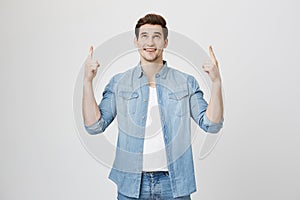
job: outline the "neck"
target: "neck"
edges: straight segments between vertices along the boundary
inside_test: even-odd
[[[152,79],[155,75],[157,73],[158,73],[163,66],[163,60],[162,60],[151,62],[143,60],[141,60],[141,66],[144,73],[148,79]]]

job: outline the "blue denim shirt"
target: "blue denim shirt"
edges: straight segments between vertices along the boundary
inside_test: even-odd
[[[203,93],[194,77],[185,73],[179,71],[168,66],[165,60],[163,67],[155,76],[157,94],[160,117],[164,138],[169,174],[174,198],[191,194],[196,191],[196,187],[191,142],[191,118],[206,132],[216,133],[220,130],[223,124],[223,120],[219,123],[214,123],[209,120],[206,115],[207,103],[203,97]],[[93,124],[85,127],[88,133],[93,134],[103,133],[113,120],[117,116],[118,128],[118,136],[115,161],[108,177],[117,184],[119,192],[127,196],[138,198],[140,189],[142,171],[143,167],[143,150],[147,111],[149,90],[148,82],[139,63],[136,67],[130,69],[113,77],[105,88],[102,99],[98,107],[101,113],[101,118]]]

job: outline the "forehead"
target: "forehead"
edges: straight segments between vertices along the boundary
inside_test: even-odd
[[[146,25],[142,25],[139,29],[139,33],[141,34],[142,33],[146,33],[144,32],[149,33],[159,32],[161,33],[163,32],[162,29],[161,25],[156,25],[148,24],[144,24]]]

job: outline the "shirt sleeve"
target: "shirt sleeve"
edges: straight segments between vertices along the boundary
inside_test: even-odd
[[[191,92],[190,101],[190,114],[193,120],[198,124],[200,128],[206,132],[211,133],[216,133],[220,131],[220,130],[223,126],[224,119],[222,116],[222,120],[218,123],[213,122],[209,120],[206,114],[206,112],[208,104],[204,98],[203,97],[203,93],[199,87],[198,83],[194,77],[190,76],[188,80],[189,86]]]
[[[88,126],[84,125],[84,127],[88,133],[93,135],[104,132],[105,130],[111,123],[114,119],[116,115],[116,106],[115,91],[116,81],[114,76],[106,86],[102,94],[102,99],[99,105],[98,104],[99,111],[100,109],[101,116],[99,120],[93,124]]]

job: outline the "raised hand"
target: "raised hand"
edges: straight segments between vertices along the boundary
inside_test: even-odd
[[[84,79],[88,81],[92,81],[95,76],[96,76],[97,72],[97,70],[100,65],[98,61],[98,60],[93,59],[93,52],[94,54],[93,49],[94,51],[93,46],[91,46],[89,52],[88,56],[85,62],[85,68]]]
[[[209,45],[210,60],[204,62],[204,64],[202,66],[203,70],[207,73],[212,81],[213,82],[221,81],[220,73],[219,71],[218,62],[213,51],[212,47],[210,46]]]

